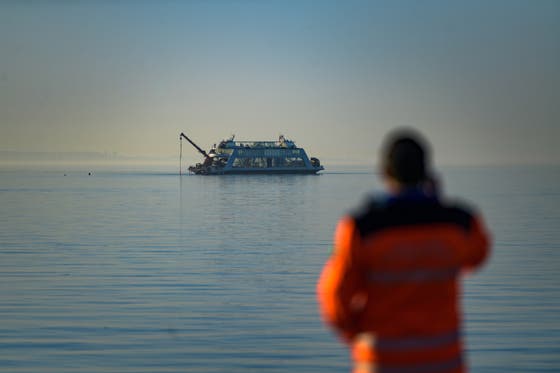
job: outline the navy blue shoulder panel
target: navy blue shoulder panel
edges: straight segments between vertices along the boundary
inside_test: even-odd
[[[385,202],[377,200],[372,201],[364,210],[353,215],[358,230],[362,237],[372,234],[384,229],[408,226],[438,224],[449,224],[457,226],[466,231],[470,230],[473,219],[473,214],[465,207],[457,205],[445,205],[436,200],[428,199],[423,200],[411,201],[410,200]]]

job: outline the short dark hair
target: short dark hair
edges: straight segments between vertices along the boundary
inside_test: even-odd
[[[399,182],[405,185],[415,185],[425,180],[427,176],[428,148],[421,135],[415,131],[408,129],[401,129],[391,133],[386,141],[382,157],[384,171],[390,176]]]

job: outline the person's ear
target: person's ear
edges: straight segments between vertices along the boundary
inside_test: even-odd
[[[381,172],[383,177],[388,178],[394,178],[394,176],[390,166],[385,162],[381,164]]]

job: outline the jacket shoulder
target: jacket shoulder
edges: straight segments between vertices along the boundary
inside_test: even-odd
[[[360,236],[364,236],[369,232],[376,231],[382,227],[388,213],[388,201],[381,198],[372,198],[364,203],[361,207],[353,211],[350,216],[354,221],[356,229],[359,232]]]
[[[476,216],[475,210],[463,202],[450,201],[443,202],[438,200],[408,201],[394,201],[390,202],[382,199],[372,199],[362,209],[355,212],[351,215],[355,222],[358,231],[362,237],[371,234],[387,229],[392,228],[416,226],[427,226],[435,224],[447,224],[455,226],[466,231],[470,231],[473,223],[473,217]]]

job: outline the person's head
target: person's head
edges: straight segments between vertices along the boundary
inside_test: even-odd
[[[399,189],[419,186],[425,182],[429,174],[428,170],[429,166],[429,150],[428,146],[419,133],[411,129],[400,129],[390,133],[386,139],[382,150],[381,161],[381,171],[390,189]]]

